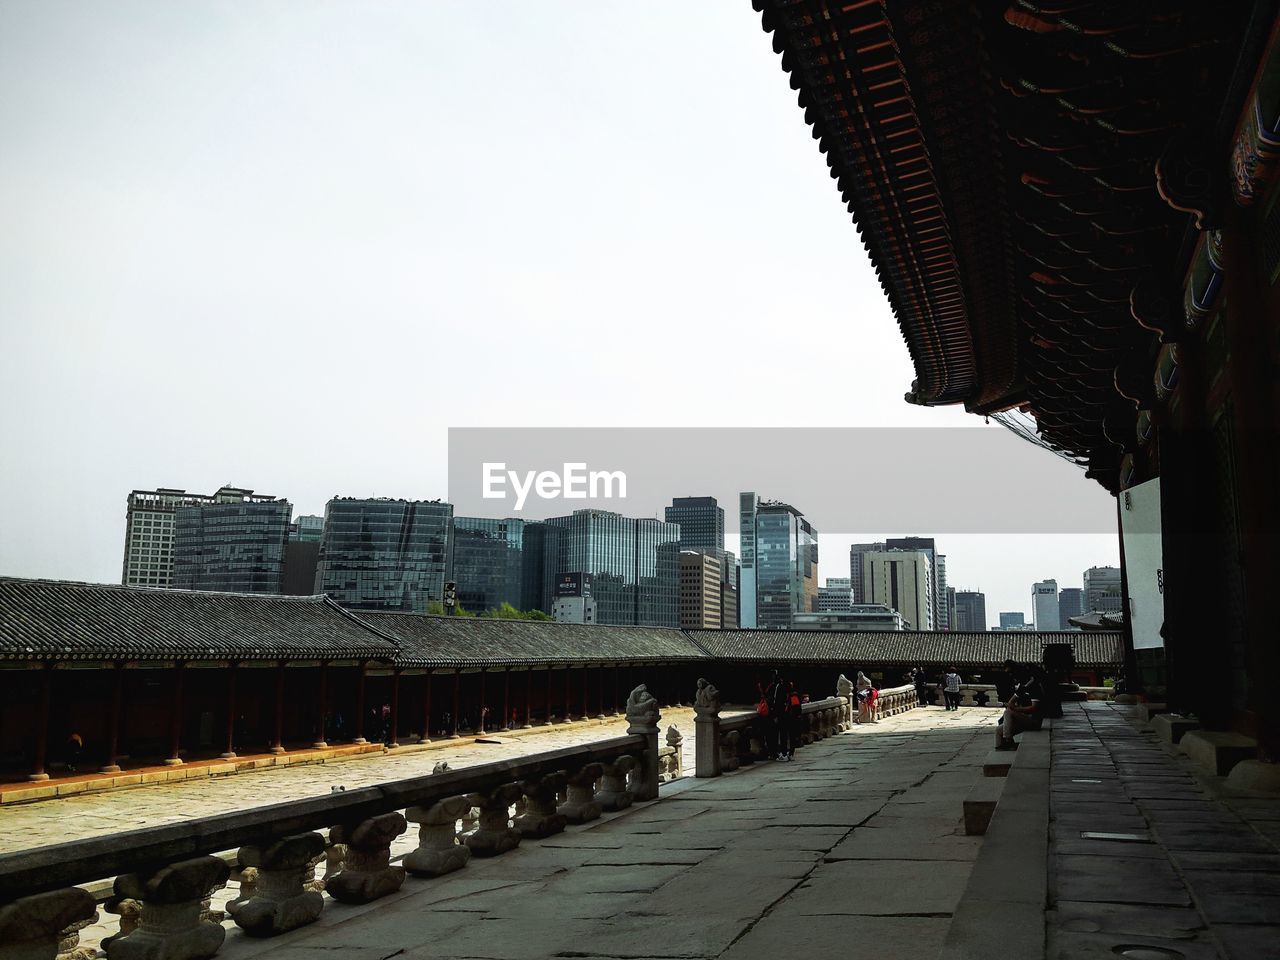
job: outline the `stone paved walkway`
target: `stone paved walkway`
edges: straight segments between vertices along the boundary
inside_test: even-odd
[[[1206,777],[1135,722],[1133,709],[1092,702],[1066,705],[1064,718],[1054,722],[1052,733],[1050,875],[1049,880],[1048,955],[1055,960],[1114,959],[1123,949],[1144,947],[1173,952],[1130,955],[1198,960],[1263,960],[1280,956],[1280,802],[1226,794],[1223,778]],[[1083,832],[1122,834],[1130,839],[1084,838]]]
[[[442,760],[454,768],[547,751],[626,734],[626,719],[620,718],[598,722],[579,722],[519,737],[489,736],[498,743],[477,743],[472,737],[424,749],[410,748],[320,764],[299,765],[244,772],[232,776],[153,784],[4,807],[0,812],[0,853],[266,805],[328,794],[336,784],[350,788],[427,774]],[[669,708],[664,714],[663,729],[674,724],[685,736],[686,768],[693,769],[693,709]]]
[[[389,957],[512,960],[558,957],[599,958],[861,958],[916,960],[936,956],[981,841],[962,834],[962,801],[990,748],[995,712],[977,708],[951,713],[936,709],[911,711],[801,749],[794,762],[759,764],[714,780],[687,780],[665,787],[659,800],[488,860],[473,860],[466,869],[437,880],[409,879],[400,893],[362,908],[330,904],[317,924],[273,941],[253,941],[233,931],[219,956],[239,960],[253,957],[382,960]]]

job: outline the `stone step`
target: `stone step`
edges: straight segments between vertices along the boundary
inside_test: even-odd
[[[976,782],[969,791],[963,803],[965,830],[966,835],[982,835],[986,833],[1007,780],[999,777],[984,777]]]
[[[1166,713],[1153,716],[1149,723],[1150,728],[1165,742],[1177,745],[1187,733],[1198,729],[1200,725],[1199,721],[1176,714]]]
[[[1017,756],[1017,750],[992,750],[987,756],[983,765],[983,777],[1006,778]]]
[[[1193,762],[1213,776],[1227,776],[1237,763],[1257,758],[1257,743],[1255,739],[1233,732],[1191,730],[1181,739],[1179,749]]]

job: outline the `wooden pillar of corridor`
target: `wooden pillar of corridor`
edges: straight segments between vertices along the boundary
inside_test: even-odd
[[[545,718],[544,723],[549,725],[552,721],[553,674],[553,667],[549,665],[547,669],[546,702]]]
[[[422,742],[429,742],[432,734],[432,685],[433,677],[431,669],[427,669],[424,675],[424,682],[422,728]]]
[[[235,749],[236,693],[237,672],[238,662],[232,661],[227,665],[226,690],[226,713],[227,711],[225,750],[219,755],[223,759],[234,759],[237,755]]]
[[[51,685],[52,663],[44,663],[39,670],[39,697],[36,715],[35,746],[32,771],[28,776],[28,780],[41,781],[49,779],[46,770]]]
[[[503,711],[501,723],[499,725],[500,730],[515,726],[514,719],[511,714],[510,699],[510,667],[508,666],[504,671]]]
[[[273,739],[270,753],[279,755],[286,752],[283,743],[283,727],[286,661],[281,660],[277,662],[276,672],[275,695],[275,710]]]
[[[453,694],[450,739],[459,739],[460,684],[461,671],[455,670],[453,681]]]
[[[108,745],[105,762],[98,772],[109,774],[119,773],[121,769],[118,764],[120,727],[123,707],[123,689],[125,665],[124,661],[117,661],[113,668],[111,713],[109,718]]]
[[[525,717],[523,727],[528,728],[532,727],[532,683],[533,671],[530,666],[526,671]]]
[[[486,729],[485,714],[487,698],[486,683],[487,685],[487,671],[482,666],[479,675],[479,701],[477,709],[477,725],[475,729],[482,735],[484,734]]]
[[[363,744],[368,743],[365,734],[365,724],[366,686],[368,662],[362,660],[359,665],[357,685],[357,702],[356,707],[355,744]]]
[[[184,661],[176,661],[174,668],[172,687],[172,698],[170,714],[170,756],[163,761],[165,765],[175,766],[183,763],[180,755],[181,747],[184,670]]]
[[[392,673],[391,684],[391,697],[389,721],[390,725],[387,748],[398,748],[399,718],[399,705],[401,668],[395,668]]]
[[[326,738],[327,698],[327,689],[329,662],[321,660],[319,669],[315,726],[316,724],[316,734],[312,744],[314,749],[324,749],[328,746]]]

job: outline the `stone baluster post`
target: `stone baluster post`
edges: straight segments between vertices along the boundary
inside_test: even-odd
[[[521,785],[526,800],[525,811],[514,820],[514,825],[523,837],[540,839],[562,832],[567,824],[567,817],[557,812],[558,793],[566,787],[567,774],[563,771],[557,771],[535,779],[523,781]]]
[[[106,944],[109,960],[203,960],[214,955],[221,946],[225,937],[224,928],[208,916],[208,900],[212,892],[226,883],[230,873],[229,865],[217,857],[203,856],[175,863],[150,873],[121,875],[115,879],[113,900],[132,900],[141,905],[136,928],[112,939]],[[121,911],[123,929],[125,912]]]
[[[977,690],[971,686],[962,686],[961,691],[961,697],[960,706],[977,706]]]
[[[855,699],[854,684],[844,674],[840,674],[837,681],[837,696],[843,698],[844,702],[841,711],[841,718],[840,727],[842,731],[850,729],[853,721],[852,706]]]
[[[521,789],[515,782],[502,785],[484,793],[475,793],[470,795],[471,802],[480,809],[478,828],[465,838],[466,846],[477,856],[483,857],[499,855],[518,846],[521,839],[521,833],[510,826],[510,806],[523,795]]]
[[[594,784],[603,774],[603,765],[599,762],[586,764],[567,778],[567,800],[557,808],[557,812],[565,817],[568,823],[580,824],[599,818],[602,809],[594,798]]]
[[[648,691],[645,685],[641,684],[632,691],[627,702],[628,734],[645,736],[646,740],[645,752],[640,765],[633,775],[633,798],[640,801],[657,799],[659,786],[658,765],[658,741],[660,714],[656,699]]]
[[[721,703],[717,688],[704,678],[698,678],[694,704],[695,714],[695,775],[699,778],[711,778],[719,776],[722,771],[722,760],[720,722]]]
[[[335,826],[330,831],[330,842],[345,844],[346,853],[339,871],[326,881],[326,891],[338,901],[350,904],[364,904],[397,891],[405,879],[405,867],[390,865],[390,844],[408,828],[405,818],[400,813],[388,813],[355,823]]]
[[[323,908],[323,894],[305,889],[305,884],[314,878],[316,858],[324,854],[325,840],[319,833],[311,832],[289,836],[265,846],[250,845],[239,848],[238,857],[240,867],[257,869],[249,898],[239,898],[233,908],[228,908],[237,926],[253,936],[274,936],[313,922],[319,917]]]
[[[411,806],[405,812],[406,820],[420,825],[418,847],[404,858],[403,864],[407,871],[416,876],[435,877],[463,868],[468,862],[473,851],[459,841],[457,826],[459,818],[471,810],[472,802],[470,796],[456,796],[425,806]]]
[[[739,731],[734,730],[721,733],[718,748],[718,763],[720,771],[729,772],[739,769],[738,746],[740,735]]]
[[[73,887],[24,897],[0,907],[0,960],[49,960],[69,953],[77,947],[80,929],[97,919],[94,898],[88,891]]]
[[[630,806],[634,800],[627,784],[629,774],[637,765],[637,758],[630,756],[622,756],[611,762],[604,764],[600,787],[595,794],[595,801],[603,811],[618,811]]]
[[[677,779],[683,776],[683,763],[682,756],[683,736],[675,725],[670,725],[666,733],[665,740],[668,746],[672,747],[674,751],[671,763],[671,767],[668,772],[670,779]]]

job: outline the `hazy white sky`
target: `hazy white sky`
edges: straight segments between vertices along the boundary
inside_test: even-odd
[[[160,485],[207,491],[228,482],[291,498],[299,512],[320,513],[330,495],[444,496],[448,426],[783,425],[971,426],[963,411],[905,405],[912,369],[902,339],[759,19],[745,2],[355,2],[198,3],[7,0],[0,13],[0,440],[0,574],[118,581],[127,491]],[[985,589],[989,612],[1029,608],[1030,582],[1050,575],[1075,586],[1086,565],[1118,562],[1115,536],[940,537],[952,585]],[[847,575],[847,539],[824,538],[822,576]]]

